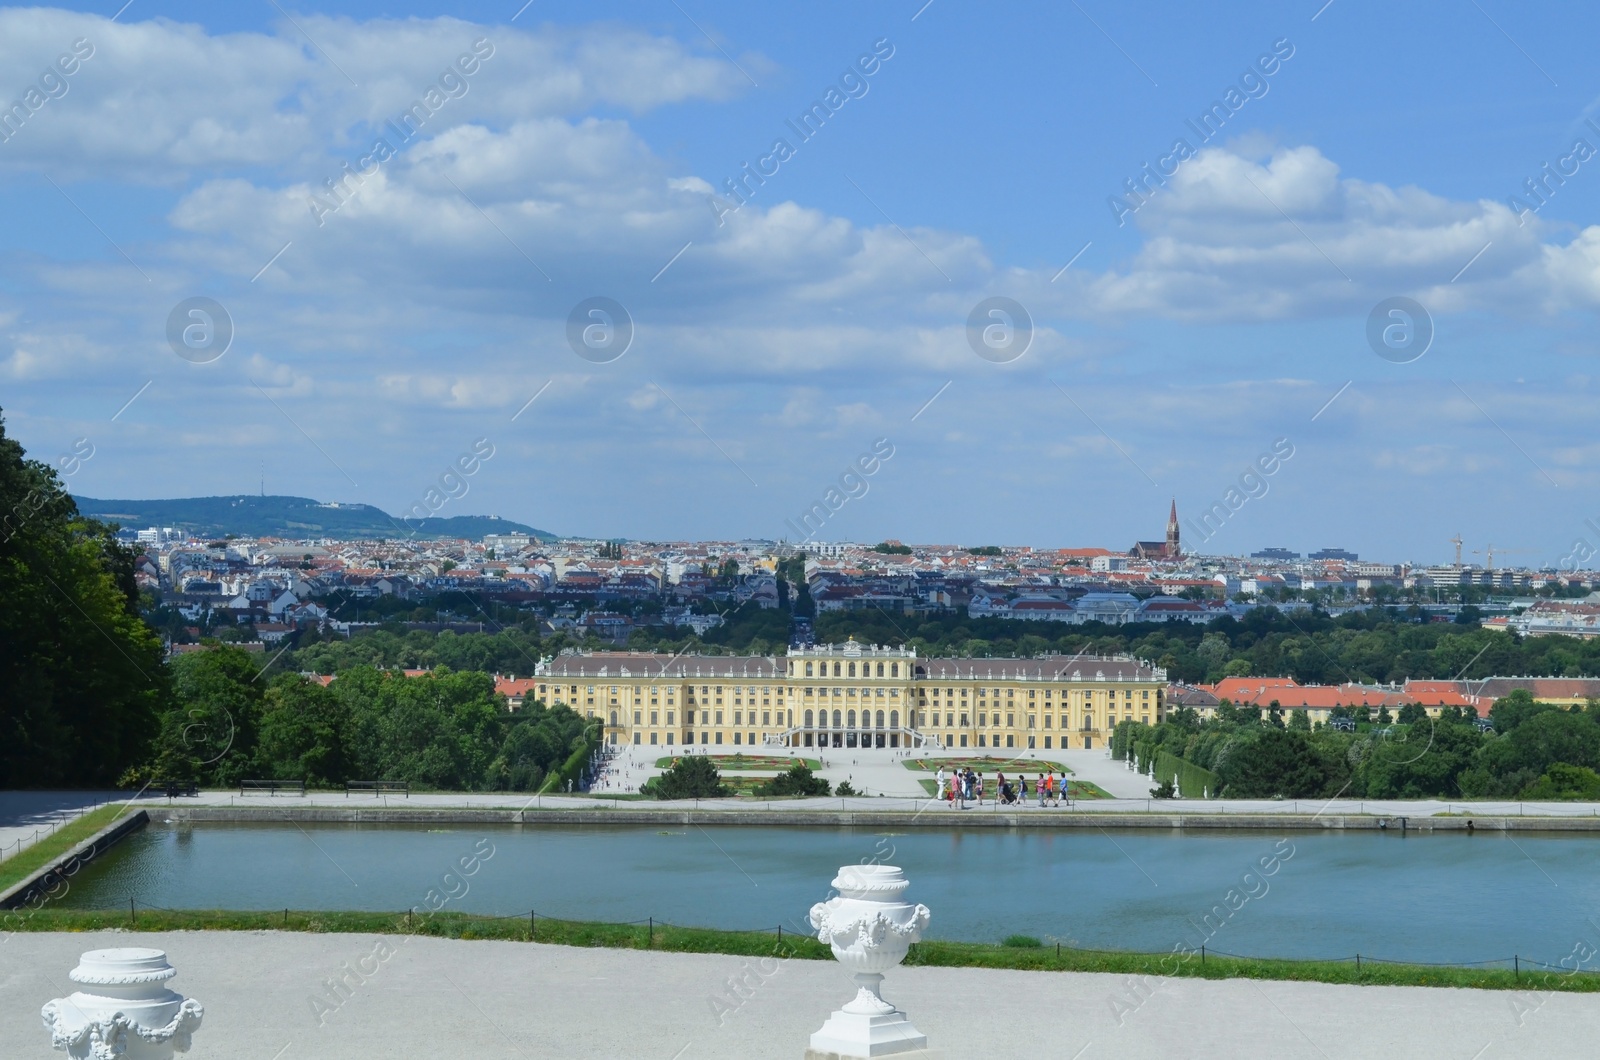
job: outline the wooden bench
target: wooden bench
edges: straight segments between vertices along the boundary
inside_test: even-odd
[[[265,792],[270,795],[275,795],[280,790],[304,796],[306,792],[306,786],[304,780],[254,779],[241,779],[240,784],[240,795]]]
[[[346,780],[346,792],[347,798],[352,791],[372,791],[375,797],[386,794],[401,794],[409,798],[409,782],[397,780]]]
[[[169,799],[181,796],[198,797],[199,791],[197,783],[190,781],[164,780],[154,780],[149,784],[149,789],[164,793]]]

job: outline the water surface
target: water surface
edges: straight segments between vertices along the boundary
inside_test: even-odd
[[[1222,832],[1117,830],[919,830],[903,835],[848,828],[451,826],[244,824],[164,824],[159,820],[80,872],[63,904],[83,908],[126,906],[128,898],[163,908],[399,910],[437,906],[471,912],[621,921],[650,917],[676,924],[741,929],[777,926],[802,931],[810,905],[825,898],[839,865],[875,861],[902,866],[912,881],[910,897],[933,910],[929,936],[990,942],[1018,932],[1078,946],[1167,951],[1180,942],[1238,954],[1295,957],[1372,956],[1420,961],[1471,962],[1519,955],[1555,963],[1580,942],[1600,948],[1600,880],[1594,870],[1600,839],[1559,835]],[[458,866],[476,852],[493,852],[468,876]]]

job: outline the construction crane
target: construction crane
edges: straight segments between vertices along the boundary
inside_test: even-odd
[[[1454,566],[1456,570],[1460,570],[1462,566],[1461,558],[1463,541],[1458,532],[1449,541],[1454,545],[1455,551],[1455,559]]]
[[[1486,555],[1486,571],[1490,572],[1494,571],[1494,558],[1497,552],[1502,555],[1521,554],[1527,554],[1536,550],[1514,549],[1497,549],[1491,544],[1487,544],[1485,550],[1472,550],[1473,555]]]

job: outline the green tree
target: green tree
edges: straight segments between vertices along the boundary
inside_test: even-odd
[[[116,543],[113,527],[82,517],[52,467],[26,456],[20,444],[7,436],[0,416],[0,788],[110,786],[146,755],[160,713],[172,702],[159,637],[139,617],[133,552]],[[92,443],[82,438],[60,462],[68,474],[93,453]]]
[[[262,705],[257,748],[257,773],[263,777],[305,780],[310,786],[337,787],[350,777],[343,741],[349,715],[348,705],[321,684],[291,673],[277,677],[268,687]]]
[[[1220,794],[1232,798],[1309,798],[1322,794],[1328,789],[1329,773],[1327,767],[1313,750],[1305,734],[1267,726],[1248,737],[1240,738],[1229,754],[1223,757],[1216,770],[1222,785]]]
[[[709,757],[692,755],[677,760],[668,770],[647,782],[643,789],[644,793],[662,800],[723,797],[731,794],[730,789],[721,783],[720,773]]]
[[[244,777],[256,775],[255,756],[264,690],[255,658],[244,649],[224,645],[182,656],[171,666],[175,704],[162,716],[151,763],[143,770],[143,779],[177,780],[221,787],[233,786]]]
[[[1561,763],[1552,763],[1538,781],[1524,790],[1521,795],[1528,800],[1558,800],[1577,799],[1600,802],[1600,774],[1589,768]]]
[[[1536,702],[1530,692],[1525,689],[1516,689],[1496,700],[1490,712],[1490,719],[1498,733],[1508,734],[1520,725],[1538,714],[1556,709],[1553,705]]]
[[[758,789],[760,794],[771,795],[825,796],[830,794],[830,785],[826,780],[815,776],[811,770],[802,762],[797,762],[786,771],[778,775]]]
[[[405,780],[424,787],[463,791],[479,785],[500,745],[502,709],[490,675],[478,672],[456,673],[445,667],[415,678],[360,667],[342,674],[330,687],[347,706],[350,720],[344,743],[353,778]]]

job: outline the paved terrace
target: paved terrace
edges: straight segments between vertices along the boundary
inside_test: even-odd
[[[66,976],[82,951],[116,945],[164,948],[179,974],[169,985],[205,1005],[204,1023],[187,1057],[267,1060],[365,1057],[526,1059],[536,1057],[658,1060],[803,1057],[810,1033],[854,991],[836,962],[774,960],[763,967],[751,958],[559,947],[540,944],[356,935],[104,932],[12,935],[0,948],[0,1049],[7,1058],[52,1057],[38,1014],[42,1004],[75,988]],[[1510,1057],[1591,1055],[1596,996],[1580,994],[1121,977],[1099,974],[902,967],[887,974],[884,991],[930,1039],[929,1057],[1021,1056],[1068,1060],[1111,1058],[1266,1060],[1347,1058],[1485,1060]],[[327,981],[362,967],[343,997],[329,994]],[[742,999],[729,990],[735,976],[749,983]]]
[[[0,792],[0,861],[11,857],[53,834],[58,828],[105,801],[106,793],[64,792]]]
[[[555,810],[604,812],[615,817],[631,812],[689,807],[733,816],[754,809],[782,813],[895,811],[940,820],[1000,811],[993,798],[994,771],[986,772],[986,803],[957,810],[929,797],[917,780],[932,775],[906,769],[905,758],[946,759],[983,757],[985,749],[922,752],[834,749],[756,748],[749,753],[778,757],[822,759],[820,775],[835,784],[847,779],[864,797],[766,800],[750,797],[672,803],[561,795],[530,796],[517,793],[436,793],[378,797],[364,793],[313,792],[303,796],[210,791],[173,800],[148,792],[136,801],[147,808],[243,807],[285,810],[300,807],[409,810]],[[1151,780],[1110,759],[1104,750],[1027,751],[1003,764],[1008,778],[1026,774],[1032,784],[1045,762],[1066,764],[1075,779],[1093,782],[1116,797],[1110,799],[1077,801],[1071,808],[1039,808],[1033,796],[1023,807],[1007,807],[1024,822],[1033,816],[1090,813],[1329,817],[1543,817],[1600,819],[1600,804],[1565,802],[1334,799],[1330,800],[1149,799]],[[0,793],[0,843],[30,838],[36,829],[49,827],[49,821],[106,801],[124,801],[128,795],[80,793]],[[654,765],[669,749],[628,746],[611,762],[597,795],[629,793],[660,771]]]

